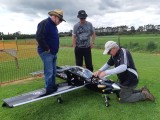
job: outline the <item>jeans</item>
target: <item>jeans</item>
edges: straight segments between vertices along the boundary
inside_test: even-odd
[[[39,54],[43,62],[44,66],[44,73],[45,87],[47,92],[49,91],[53,91],[55,86],[56,86],[55,80],[56,78],[56,62],[57,56],[50,53],[51,52],[46,51],[44,52],[40,54]]]

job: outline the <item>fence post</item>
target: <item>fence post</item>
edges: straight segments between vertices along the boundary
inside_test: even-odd
[[[17,37],[15,37],[15,42],[16,40],[15,44],[16,42],[16,49],[18,52],[18,46],[17,41]]]
[[[14,57],[17,70],[18,68],[19,70],[19,66],[17,57]]]
[[[2,37],[2,43],[3,49],[5,49],[4,46],[4,41]]]

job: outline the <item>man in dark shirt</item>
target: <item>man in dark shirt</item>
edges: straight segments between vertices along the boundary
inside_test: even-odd
[[[59,48],[59,36],[57,26],[58,25],[63,21],[65,21],[63,18],[63,11],[58,9],[54,10],[53,10],[48,13],[51,16],[46,19],[42,21],[38,24],[36,35],[36,39],[38,43],[38,51],[39,55],[41,58],[43,62],[44,66],[44,75],[45,83],[46,93],[43,95],[42,96],[51,94],[52,93],[56,91],[57,91],[57,86],[55,82],[56,74],[56,63],[57,55]]]
[[[102,66],[99,70],[94,73],[95,76],[100,76],[98,77],[102,78],[107,75],[117,74],[119,81],[121,89],[119,94],[120,96],[120,102],[134,102],[142,100],[149,100],[154,101],[155,99],[154,97],[146,87],[144,87],[140,90],[135,90],[136,87],[138,83],[138,74],[135,66],[132,57],[131,53],[127,50],[118,46],[116,42],[112,41],[108,41],[105,45],[105,51],[102,53],[111,55],[107,63]],[[113,66],[113,64],[115,68],[107,70],[111,66]]]

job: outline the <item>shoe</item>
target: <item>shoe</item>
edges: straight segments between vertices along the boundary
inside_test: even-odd
[[[145,86],[144,85],[141,89],[141,91],[146,91],[150,93],[149,89]]]
[[[145,95],[146,99],[150,100],[151,101],[155,101],[155,97],[147,90],[143,90],[142,93],[143,94]]]
[[[46,93],[43,94],[37,97],[43,97],[51,94],[57,91],[58,87],[56,86],[51,90],[46,90]]]

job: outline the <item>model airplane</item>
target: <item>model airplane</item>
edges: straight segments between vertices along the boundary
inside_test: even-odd
[[[57,102],[62,103],[62,100],[61,95],[64,93],[69,92],[74,90],[79,89],[83,87],[86,87],[93,90],[101,93],[104,94],[105,102],[105,104],[108,108],[109,104],[109,98],[107,95],[109,94],[116,93],[117,97],[119,97],[119,92],[120,88],[119,85],[112,81],[105,78],[102,78],[94,77],[92,72],[90,70],[77,66],[60,66],[62,67],[57,67],[57,74],[56,72],[57,77],[61,78],[61,79],[65,80],[65,82],[58,84],[58,90],[52,94],[46,96],[40,97],[38,97],[45,93],[45,88],[41,89],[24,94],[10,98],[5,99],[3,100],[4,102],[2,106],[14,107],[32,102],[47,98],[52,96],[56,96],[59,95],[58,99],[57,97]]]

